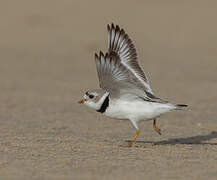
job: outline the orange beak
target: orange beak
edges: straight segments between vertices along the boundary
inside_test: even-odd
[[[82,99],[82,100],[77,103],[83,104],[86,100],[87,99]]]

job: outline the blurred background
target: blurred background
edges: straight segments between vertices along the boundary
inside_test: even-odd
[[[157,168],[157,174],[167,179],[177,177],[182,178],[184,173],[193,179],[204,178],[214,179],[217,175],[214,166],[217,160],[214,149],[217,142],[216,130],[217,104],[217,10],[217,1],[211,0],[204,1],[196,0],[181,1],[175,0],[144,0],[126,1],[42,0],[33,1],[25,0],[1,0],[0,5],[0,141],[0,153],[1,157],[0,168],[0,176],[25,179],[30,177],[38,179],[77,177],[84,177],[105,179],[109,177],[129,178],[146,173],[147,177],[154,179],[156,172],[152,169]],[[163,117],[163,121],[159,121],[159,126],[166,131],[163,136],[159,136],[152,131],[152,123],[142,123],[141,127],[144,132],[141,136],[140,141],[149,140],[153,142],[166,141],[170,138],[188,138],[181,141],[184,147],[181,148],[179,144],[171,147],[172,142],[168,141],[169,146],[153,147],[149,145],[146,150],[132,149],[119,149],[126,139],[131,139],[135,132],[129,123],[111,120],[77,104],[86,89],[92,89],[98,87],[94,57],[94,52],[107,51],[107,34],[106,25],[113,22],[126,30],[132,39],[137,48],[140,62],[150,80],[153,90],[157,96],[174,102],[188,104],[189,112],[175,112]],[[193,144],[195,141],[202,146],[193,147],[186,145],[186,140]],[[205,148],[200,144],[202,140],[208,141],[209,146]],[[145,157],[151,167],[146,167],[141,157]],[[185,158],[192,160],[190,168],[186,163]],[[138,143],[140,148],[146,147],[145,143]],[[139,168],[135,171],[127,171],[135,166]],[[166,156],[160,156],[164,153],[170,156],[171,160]],[[193,141],[187,137],[196,137]]]

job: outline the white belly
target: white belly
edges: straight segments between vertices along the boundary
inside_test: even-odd
[[[144,101],[139,99],[133,99],[132,101],[128,101],[123,99],[122,100],[110,101],[109,107],[107,109],[105,113],[105,115],[111,117],[111,118],[122,119],[128,119],[136,121],[152,119],[156,117],[160,116],[160,115],[170,111],[170,110],[175,109],[173,105],[168,103],[169,104],[163,104],[151,102]]]

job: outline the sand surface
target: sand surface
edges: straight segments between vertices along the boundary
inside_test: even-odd
[[[39,0],[35,1],[23,0],[15,1],[3,0],[0,6],[0,179],[41,180],[55,179],[59,180],[74,179],[78,180],[89,179],[97,180],[118,179],[150,179],[154,180],[167,179],[217,179],[217,20],[217,2],[213,0],[201,1],[176,1],[172,0],[140,1],[107,1]],[[157,124],[162,130],[162,136],[153,131],[152,121],[140,123],[141,134],[132,148],[126,148],[127,141],[135,135],[135,130],[128,121],[122,121],[110,119],[84,106],[77,104],[85,90],[98,87],[94,58],[94,53],[107,48],[106,24],[112,22],[117,23],[125,29],[134,41],[138,49],[141,64],[150,79],[152,88],[157,96],[178,103],[185,103],[189,105],[189,110],[184,112],[172,112],[158,119]]]

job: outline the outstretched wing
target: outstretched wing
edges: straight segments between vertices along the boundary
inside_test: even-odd
[[[138,63],[136,50],[131,40],[124,30],[119,28],[119,26],[114,27],[113,23],[110,28],[108,24],[109,40],[109,48],[108,52],[104,55],[101,51],[99,55],[95,54],[96,67],[98,73],[99,83],[101,88],[107,90],[112,96],[114,98],[120,95],[127,94],[135,95],[136,97],[140,97],[145,100],[164,103],[164,101],[154,96],[150,87],[147,79],[143,71]]]
[[[121,63],[128,71],[133,72],[129,75],[134,76],[135,80],[136,79],[138,87],[139,86],[143,85],[144,90],[148,92],[149,93],[153,94],[152,90],[150,87],[147,77],[146,77],[144,72],[140,66],[139,66],[136,49],[132,41],[122,28],[121,30],[117,24],[116,28],[112,23],[110,27],[110,25],[107,26],[108,32],[108,37],[109,45],[108,54],[111,55],[119,57]]]

